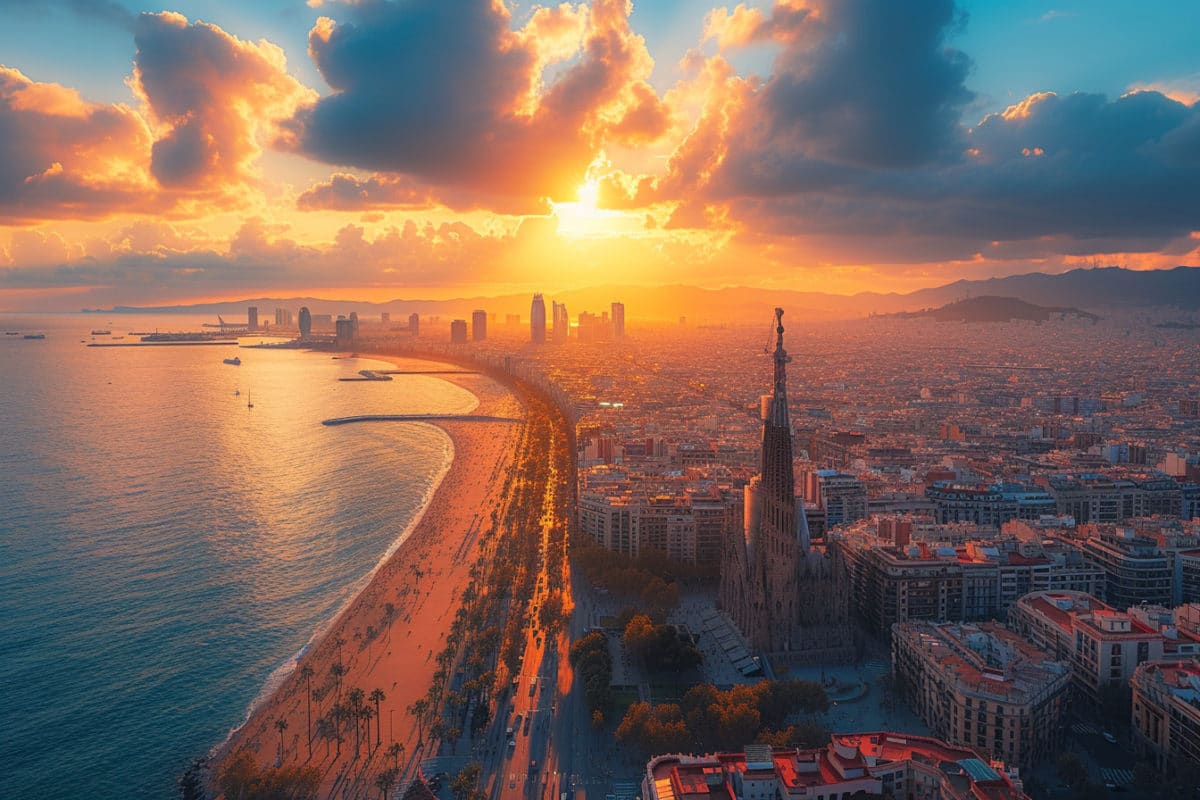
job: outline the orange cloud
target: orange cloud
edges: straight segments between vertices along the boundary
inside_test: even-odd
[[[571,200],[589,165],[605,143],[643,143],[657,139],[669,128],[669,113],[647,81],[654,65],[643,39],[629,28],[629,0],[607,0],[536,9],[523,27],[512,31],[509,13],[502,3],[474,4],[468,10],[433,0],[415,0],[402,4],[368,4],[346,9],[347,22],[321,18],[310,32],[308,50],[334,92],[301,109],[290,127],[298,150],[321,161],[373,170],[382,175],[404,175],[434,190],[440,201],[457,208],[465,195],[473,198],[472,205],[506,212],[543,213],[549,210],[546,200]],[[368,191],[382,197],[385,179],[379,177]],[[544,80],[550,65],[558,65],[553,81]]]
[[[146,208],[154,187],[147,168],[152,136],[142,117],[127,106],[85,102],[74,90],[59,85],[34,82],[16,69],[0,66],[0,163],[0,224],[26,224],[44,219],[104,217],[112,213]]]
[[[156,134],[151,161],[151,171],[163,187],[224,192],[257,178],[253,165],[261,153],[261,143],[284,136],[277,123],[291,117],[299,105],[312,102],[317,95],[288,74],[286,60],[281,48],[263,39],[256,43],[243,41],[212,24],[189,21],[180,14],[165,12],[140,15],[135,25],[136,58],[130,88],[143,103]]]

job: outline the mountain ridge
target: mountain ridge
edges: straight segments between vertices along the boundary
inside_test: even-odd
[[[684,316],[690,324],[761,321],[776,306],[784,306],[791,316],[819,320],[845,319],[932,308],[979,295],[1010,297],[1034,305],[1070,307],[1094,311],[1170,307],[1185,311],[1200,311],[1200,267],[1180,266],[1171,269],[1138,271],[1119,267],[1080,268],[1061,273],[1032,273],[976,280],[962,279],[946,284],[903,293],[862,292],[851,295],[751,287],[704,288],[679,284],[660,286],[605,285],[545,294],[547,306],[553,300],[566,303],[570,313],[608,311],[610,301],[624,301],[631,319],[675,321]],[[327,299],[315,297],[263,297],[207,303],[163,306],[121,306],[94,310],[103,313],[157,313],[244,314],[247,306],[258,305],[260,318],[268,319],[277,305],[295,309],[305,304],[315,313],[390,313],[396,318],[415,312],[425,315],[469,317],[471,311],[480,307],[498,315],[517,314],[528,320],[531,293],[512,293],[498,296],[468,296],[439,300],[397,298],[381,302]]]

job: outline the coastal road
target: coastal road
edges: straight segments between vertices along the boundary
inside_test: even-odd
[[[489,764],[493,778],[490,796],[495,800],[558,800],[555,794],[559,789],[559,753],[553,746],[557,711],[561,711],[573,682],[567,652],[570,640],[566,630],[550,633],[540,624],[540,611],[551,593],[546,554],[549,550],[552,531],[565,529],[566,521],[555,519],[556,494],[566,490],[565,482],[552,465],[543,502],[536,584],[530,603],[521,671],[514,679],[510,703],[498,711],[494,726],[504,738]],[[564,607],[570,608],[571,587],[569,566],[563,558],[561,579]],[[505,734],[510,723],[514,730],[510,740]],[[512,723],[520,714],[520,726]]]

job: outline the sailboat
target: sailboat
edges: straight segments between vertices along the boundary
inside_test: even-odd
[[[254,406],[252,402],[251,397],[250,391],[248,388],[247,395],[247,408],[251,410]]]

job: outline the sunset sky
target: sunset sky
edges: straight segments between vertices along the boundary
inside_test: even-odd
[[[0,309],[59,309],[306,293],[369,300],[569,289],[609,283],[739,285],[845,292],[912,289],[952,281],[1099,263],[1148,268],[1200,263],[1200,4],[1167,1],[784,0],[722,5],[695,0],[604,0],[556,5],[496,0],[179,0],[166,8],[127,0],[0,0]]]

